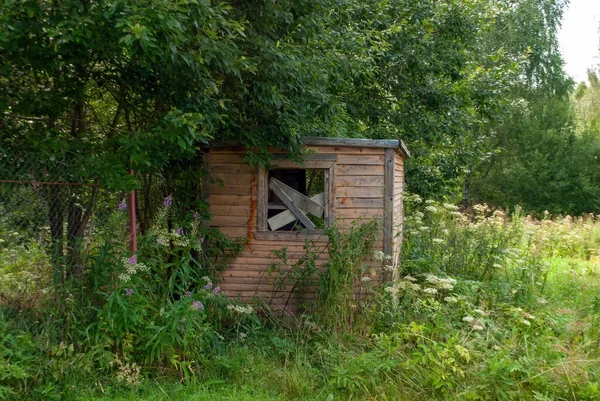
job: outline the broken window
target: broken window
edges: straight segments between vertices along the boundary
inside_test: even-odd
[[[267,231],[300,231],[306,229],[312,230],[325,228],[328,214],[326,202],[326,184],[329,173],[328,169],[318,169],[282,168],[267,171]]]

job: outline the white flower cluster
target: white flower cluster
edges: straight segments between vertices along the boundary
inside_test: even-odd
[[[382,261],[391,260],[393,256],[385,254],[383,251],[379,250],[373,254],[373,260],[376,261]]]
[[[484,323],[479,320],[475,319],[472,315],[467,315],[462,318],[462,321],[471,325],[471,329],[475,331],[481,331],[485,329]]]
[[[450,278],[440,278],[432,274],[428,274],[426,277],[427,282],[441,290],[452,290],[457,283],[456,279]]]
[[[129,281],[135,274],[139,272],[143,272],[149,270],[149,267],[142,263],[138,262],[134,263],[129,259],[125,257],[121,259],[123,266],[124,271],[118,275],[119,280],[124,283]]]
[[[446,209],[450,211],[454,211],[458,210],[458,206],[452,205],[454,204],[444,203],[443,206]]]
[[[233,305],[231,304],[227,306],[227,309],[233,312],[235,312],[243,315],[244,314],[251,314],[255,311],[254,310],[251,305],[244,305],[246,306],[240,305]]]
[[[436,207],[431,205],[429,205],[425,207],[425,210],[432,213],[437,213],[437,211],[438,211]]]

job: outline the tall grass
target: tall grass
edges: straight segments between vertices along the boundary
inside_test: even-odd
[[[142,239],[136,263],[113,236],[94,246],[87,261],[89,274],[84,285],[63,288],[60,306],[40,290],[36,303],[3,302],[0,311],[0,399],[122,399],[167,399],[376,400],[600,400],[600,222],[597,216],[578,217],[558,216],[535,220],[516,209],[512,212],[494,211],[483,205],[461,213],[455,206],[408,196],[405,240],[396,281],[375,286],[364,285],[377,256],[373,247],[378,236],[378,224],[372,221],[343,232],[332,227],[329,233],[330,263],[320,272],[319,297],[315,310],[292,323],[281,324],[269,312],[236,303],[215,291],[218,284],[211,279],[214,255],[228,243],[223,237],[212,238],[193,220],[169,230],[160,215],[153,230]],[[18,270],[4,259],[0,269],[12,272],[9,290],[19,283]],[[16,252],[18,261],[26,257],[19,245],[6,242],[0,252]],[[306,287],[301,271],[297,276],[299,290]],[[36,283],[28,274],[21,280]]]

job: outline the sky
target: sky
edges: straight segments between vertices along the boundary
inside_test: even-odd
[[[600,0],[570,0],[570,4],[564,15],[561,28],[558,36],[561,52],[566,63],[565,67],[567,74],[574,78],[576,82],[585,81],[587,76],[586,72],[588,68],[600,65],[600,39],[598,30],[600,26]]]

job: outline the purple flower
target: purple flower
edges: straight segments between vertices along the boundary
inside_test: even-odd
[[[118,210],[123,211],[127,209],[127,204],[125,200],[124,199],[118,204],[117,208]]]
[[[216,295],[220,294],[221,291],[220,286],[218,286],[214,288],[213,293]]]
[[[185,298],[187,298],[191,297],[192,293],[190,291],[186,291],[184,295]]]
[[[164,199],[163,204],[164,206],[169,207],[172,205],[172,201],[173,201],[172,197],[169,195],[168,197]]]
[[[125,289],[125,294],[128,298],[129,297],[133,294],[133,290],[132,288],[129,288]]]
[[[137,264],[137,257],[138,256],[135,255],[131,256],[128,260],[129,263],[132,264]]]
[[[181,227],[177,229],[176,232],[177,235],[182,236],[184,235],[184,231]]]
[[[195,212],[193,216],[194,216],[194,219],[198,221],[199,219],[200,221],[200,214],[197,212]]]
[[[203,245],[204,241],[204,237],[201,237],[200,240],[200,241]]]
[[[197,311],[202,310],[204,309],[204,305],[199,301],[197,300],[192,303],[192,308]]]
[[[210,291],[212,289],[213,285],[213,283],[212,282],[208,282],[204,287],[204,288],[206,291]]]

